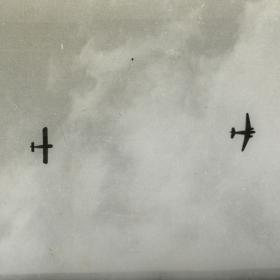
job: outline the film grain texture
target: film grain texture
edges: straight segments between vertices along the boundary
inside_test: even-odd
[[[0,4],[0,226],[0,271],[4,274],[134,271],[165,271],[280,268],[280,190],[279,186],[280,146],[279,142],[280,132],[280,78],[280,1],[192,1],[142,0],[82,1],[2,0]],[[229,132],[232,127],[244,127],[245,112],[249,112],[257,133],[242,154],[240,150],[242,140],[238,137],[232,141]],[[49,152],[49,163],[43,166],[41,152],[30,153],[30,141],[42,142],[41,129],[48,126],[49,140],[54,146]]]

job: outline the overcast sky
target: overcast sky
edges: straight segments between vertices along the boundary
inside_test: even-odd
[[[279,267],[280,259],[280,90],[280,1],[170,1],[166,0],[56,1],[31,0],[5,1],[0,1],[0,159],[0,273],[79,272],[142,270],[190,270]],[[232,125],[241,130],[244,126],[246,112],[250,113],[252,125],[256,128],[256,135],[249,143],[244,153],[241,152],[242,138],[229,139]],[[41,144],[41,130],[45,125],[49,127],[49,140],[55,146],[49,153],[49,165],[42,164],[42,152],[30,153],[30,141]]]

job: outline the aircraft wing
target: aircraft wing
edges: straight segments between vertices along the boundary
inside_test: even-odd
[[[44,127],[42,131],[43,135],[43,145],[46,146],[48,145],[48,131],[47,127]]]
[[[242,151],[244,151],[247,144],[250,138],[251,138],[249,134],[245,134],[244,137],[242,149]]]
[[[43,163],[47,164],[48,162],[48,148],[43,148]]]
[[[246,114],[246,126],[245,130],[248,131],[252,128],[251,126],[249,114],[247,112]]]

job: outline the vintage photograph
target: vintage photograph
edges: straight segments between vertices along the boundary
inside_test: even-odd
[[[24,0],[0,0],[0,268],[0,279],[50,279],[126,280],[217,279],[280,279],[280,5],[279,0]]]

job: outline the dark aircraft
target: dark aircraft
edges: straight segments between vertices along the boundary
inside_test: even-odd
[[[53,147],[53,145],[52,144],[48,144],[48,131],[47,127],[44,127],[42,131],[43,137],[43,143],[44,144],[35,146],[33,141],[30,146],[32,152],[34,152],[35,148],[43,149],[43,163],[47,164],[48,162],[48,149]]]
[[[252,134],[256,133],[255,132],[254,128],[252,127],[251,126],[249,115],[250,114],[246,113],[246,125],[245,130],[241,131],[236,131],[235,128],[232,128],[230,132],[231,134],[231,138],[235,138],[233,137],[237,134],[244,135],[243,146],[242,145],[242,150],[243,152],[250,138],[254,137],[253,136]]]

